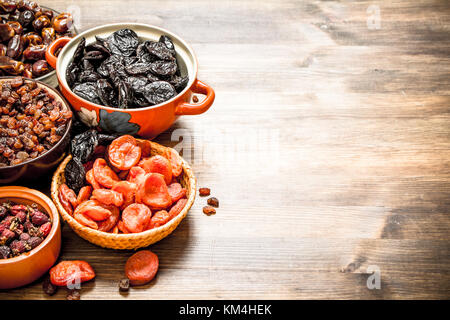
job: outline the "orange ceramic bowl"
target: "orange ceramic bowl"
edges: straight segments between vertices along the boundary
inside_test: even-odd
[[[145,138],[152,139],[169,128],[180,115],[196,115],[206,112],[213,103],[215,96],[214,90],[203,82],[197,79],[197,72],[198,66],[196,57],[191,47],[183,40],[171,32],[154,26],[134,23],[122,23],[102,26],[85,31],[73,39],[67,38],[60,38],[50,45],[46,53],[47,60],[56,70],[61,91],[72,106],[82,121],[87,125],[93,127],[98,127],[102,130],[113,133],[138,135]],[[189,75],[189,82],[185,89],[173,98],[163,103],[149,107],[132,109],[118,109],[92,103],[74,94],[71,90],[66,80],[66,70],[72,59],[77,46],[82,38],[86,38],[86,44],[94,42],[96,36],[104,38],[117,31],[126,28],[134,30],[143,41],[148,40],[158,41],[160,35],[167,35],[172,38],[177,54],[177,61],[182,75]],[[201,94],[205,97],[196,103],[191,101],[193,94]],[[57,58],[54,54],[59,48],[63,48]]]
[[[50,233],[41,244],[34,249],[28,252],[16,257],[8,259],[0,259],[0,289],[8,289],[23,286],[32,282],[39,278],[51,268],[56,261],[59,255],[61,244],[61,233],[59,215],[56,207],[52,201],[45,195],[38,191],[24,187],[12,186],[0,187],[0,203],[7,201],[13,201],[17,203],[26,204],[37,203],[40,208],[50,215],[53,224]]]

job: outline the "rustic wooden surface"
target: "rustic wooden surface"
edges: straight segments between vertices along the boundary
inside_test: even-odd
[[[450,299],[450,124],[450,35],[450,4],[446,1],[231,1],[71,1],[53,0],[40,2],[61,11],[79,6],[81,30],[107,23],[130,21],[157,25],[177,33],[193,46],[199,61],[199,78],[214,87],[217,97],[213,108],[203,116],[184,117],[168,132],[156,139],[159,143],[176,145],[180,134],[184,135],[183,154],[189,156],[200,186],[209,186],[222,203],[216,216],[206,217],[201,210],[207,199],[198,197],[187,218],[173,234],[150,248],[160,256],[160,268],[157,278],[147,286],[133,289],[126,297],[119,294],[116,283],[123,275],[124,262],[132,253],[101,249],[79,238],[66,225],[63,230],[62,259],[85,259],[97,270],[97,280],[83,285],[82,299],[221,299],[229,298],[314,299]],[[27,287],[0,293],[0,299],[46,299],[40,281]],[[368,266],[378,266],[381,276],[381,289],[367,289]],[[380,29],[369,28],[373,7],[380,9]],[[65,299],[65,291],[61,289],[54,299]]]

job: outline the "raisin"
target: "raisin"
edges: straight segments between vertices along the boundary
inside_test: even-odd
[[[70,290],[67,295],[66,298],[68,300],[80,300],[81,296],[80,295],[80,291],[78,290]]]
[[[211,215],[216,214],[216,210],[212,207],[210,206],[207,206],[203,207],[203,210],[204,214],[209,215]]]
[[[210,205],[214,207],[219,207],[219,202],[217,198],[213,197],[212,197],[208,199],[207,202]]]
[[[119,291],[121,292],[125,292],[129,291],[130,285],[129,279],[127,278],[125,279],[121,279],[119,283]]]
[[[210,189],[208,188],[200,188],[199,191],[199,195],[202,196],[209,196],[210,194]]]
[[[57,291],[58,287],[52,284],[49,277],[46,277],[43,282],[43,285],[42,285],[44,293],[50,296],[53,296]]]

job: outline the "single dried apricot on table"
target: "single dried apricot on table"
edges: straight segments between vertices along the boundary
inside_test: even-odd
[[[199,195],[202,196],[209,196],[210,194],[210,189],[208,188],[200,188],[199,191]]]
[[[123,204],[124,200],[123,194],[113,190],[105,189],[97,189],[92,192],[92,199],[96,200],[106,205],[113,205],[117,207],[119,207]]]
[[[172,175],[176,177],[178,177],[182,172],[182,161],[177,151],[171,148],[167,148],[165,153],[165,157],[170,161],[172,169]]]
[[[50,273],[50,280],[53,285],[60,286],[64,286],[73,285],[77,282],[85,282],[91,280],[95,277],[95,273],[92,267],[85,261],[76,260],[74,261],[63,261],[51,268]]]
[[[137,252],[130,257],[127,261],[125,267],[125,274],[130,281],[131,286],[135,286],[144,285],[151,281],[155,276],[157,272],[159,267],[159,263],[158,256],[152,252],[148,250],[143,250]]]
[[[93,188],[90,186],[86,186],[81,188],[77,197],[77,203],[80,204],[85,201],[89,200],[89,199],[91,196]]]
[[[101,185],[107,188],[112,188],[115,184],[116,183],[120,181],[116,173],[109,167],[104,159],[99,158],[95,160],[93,168],[94,177],[97,182]]]
[[[165,224],[172,219],[169,213],[165,210],[162,210],[157,212],[152,216],[148,229],[151,229],[156,228]]]
[[[141,148],[139,147],[135,138],[129,135],[124,135],[114,140],[110,145],[108,149],[108,156],[110,164],[120,170],[128,170],[134,166],[138,163],[141,157]]]
[[[180,199],[186,196],[187,190],[181,186],[181,184],[175,182],[168,185],[168,191],[171,197],[173,203],[177,202]]]
[[[139,184],[136,194],[136,202],[146,204],[152,209],[158,210],[168,208],[172,203],[172,201],[166,184],[162,175],[158,173],[150,173],[146,174]]]
[[[126,229],[133,233],[137,233],[145,231],[148,227],[152,215],[151,211],[147,206],[143,204],[136,203],[128,206],[122,213],[122,220]]]
[[[187,199],[181,199],[174,205],[173,205],[169,212],[171,219],[178,215],[183,209],[187,203]]]
[[[165,157],[158,155],[154,156],[150,158],[144,159],[138,165],[144,169],[146,173],[158,173],[164,176],[165,183],[168,185],[172,180],[172,172],[171,163]]]

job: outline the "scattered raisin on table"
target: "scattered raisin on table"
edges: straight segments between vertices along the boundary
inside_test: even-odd
[[[80,291],[75,289],[76,290],[69,290],[69,291],[66,298],[68,300],[80,300],[81,296],[80,295]]]
[[[204,214],[208,215],[212,215],[216,213],[216,211],[213,207],[209,206],[205,206],[204,208],[203,206],[203,210]]]
[[[219,200],[217,198],[213,197],[212,197],[208,199],[207,202],[210,206],[217,207],[215,208],[219,207]]]
[[[129,291],[130,285],[129,279],[127,278],[123,278],[125,279],[121,279],[119,283],[119,291],[121,292],[125,292]]]
[[[210,189],[208,188],[200,188],[199,191],[199,195],[202,196],[209,196],[210,194]]]
[[[47,277],[44,279],[43,286],[43,290],[47,295],[51,296],[55,294],[58,288],[58,287],[52,284],[49,277]]]
[[[192,99],[194,103],[198,103],[199,100],[197,96],[195,94]]]

